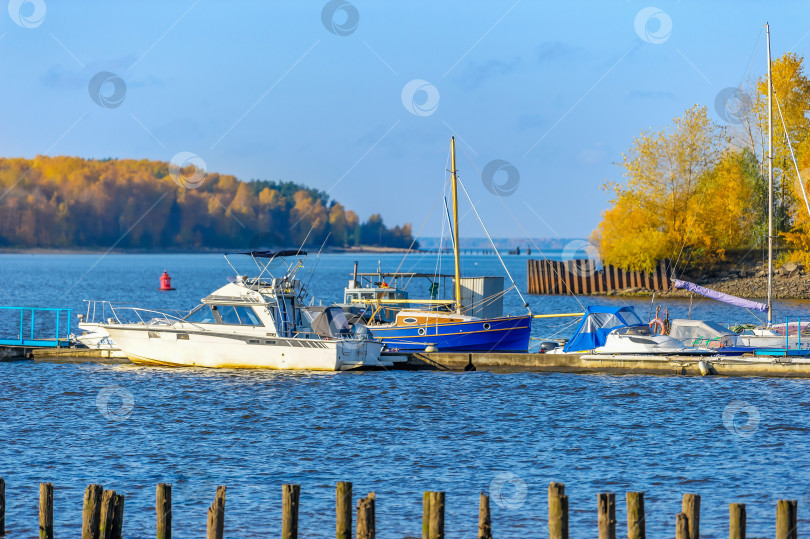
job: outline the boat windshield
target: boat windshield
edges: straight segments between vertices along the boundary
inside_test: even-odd
[[[644,325],[636,325],[634,326],[629,326],[616,329],[615,332],[620,335],[637,336],[649,336],[653,334],[651,330],[648,326]]]
[[[618,312],[625,321],[627,325],[631,326],[644,324],[632,308],[623,308]]]
[[[193,323],[207,323],[212,324],[217,322],[209,305],[200,305],[184,318],[185,321]]]
[[[218,324],[252,326],[262,326],[263,324],[252,308],[247,306],[221,305],[211,305],[203,304],[194,309],[190,314],[186,316],[183,320],[187,322],[199,324]]]
[[[613,313],[590,313],[587,317],[580,332],[583,333],[592,333],[599,329],[619,326],[623,326],[626,324]]]

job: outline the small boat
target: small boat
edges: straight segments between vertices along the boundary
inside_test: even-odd
[[[419,299],[397,296],[398,288],[392,288],[381,278],[376,284],[376,289],[367,291],[350,283],[345,298],[353,301],[359,295],[359,301],[374,310],[366,323],[374,338],[381,340],[391,349],[399,351],[416,350],[480,352],[528,352],[532,317],[531,312],[521,316],[502,316],[503,278],[468,278],[481,280],[482,297],[477,301],[464,301],[464,295],[471,296],[474,292],[471,287],[462,292],[462,283],[465,279],[461,278],[458,220],[457,172],[455,158],[455,140],[451,136],[451,186],[453,198],[453,217],[452,222],[454,265],[453,284],[454,296],[449,300],[436,299],[431,286],[431,299]],[[486,306],[488,301],[493,306],[496,302],[501,312],[496,316],[482,314],[481,305]],[[484,292],[494,283],[500,283],[500,288],[489,295]],[[378,316],[387,306],[388,310],[382,317]],[[423,305],[423,307],[410,307],[410,305]],[[363,299],[363,294],[368,294],[369,298]]]
[[[77,326],[81,333],[71,335],[71,339],[78,348],[101,349],[106,349],[110,350],[117,349],[107,330],[100,326],[109,318],[114,316],[113,303],[101,300],[84,300],[87,306],[86,314],[77,314],[79,321]]]
[[[771,348],[776,349],[804,350],[810,353],[810,333],[805,323],[798,324],[794,323],[784,324],[773,325],[769,327],[746,327],[740,328],[739,336],[742,343],[747,346],[759,349]],[[797,328],[800,324],[801,329]]]
[[[378,268],[378,272],[370,273],[358,273],[358,262],[355,262],[352,277],[344,291],[343,303],[335,304],[343,309],[349,319],[350,324],[360,323],[367,324],[371,322],[382,323],[389,323],[394,321],[397,312],[404,308],[410,308],[409,293],[405,288],[410,281],[415,278],[424,277],[431,280],[431,288],[436,275],[412,272],[383,272]],[[440,274],[438,277],[447,277]]]
[[[375,368],[391,366],[390,362],[380,361],[383,343],[372,339],[362,326],[351,329],[342,310],[337,307],[301,306],[303,290],[295,275],[302,265],[298,257],[307,255],[302,250],[276,252],[256,251],[245,253],[253,258],[261,270],[259,276],[251,278],[241,275],[204,298],[187,316],[180,318],[162,312],[128,307],[140,320],[135,323],[120,323],[120,315],[102,325],[120,349],[133,363],[141,365],[314,370],[334,371],[361,368]],[[273,277],[269,269],[270,263],[284,262],[285,270],[281,277]],[[294,258],[296,262],[288,263],[286,258]]]
[[[679,340],[668,335],[660,335],[653,332],[648,325],[644,324],[631,306],[618,307],[600,306],[588,306],[573,336],[563,347],[554,349],[548,353],[578,354],[578,353],[624,355],[710,355],[715,353],[713,350],[688,346]]]
[[[712,349],[719,355],[731,355],[735,356],[755,352],[757,347],[747,345],[741,336],[718,323],[710,321],[686,319],[673,319],[669,335],[688,345],[695,347]],[[781,343],[784,344],[784,337]]]

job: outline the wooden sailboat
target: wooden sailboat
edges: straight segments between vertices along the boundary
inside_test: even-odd
[[[459,250],[457,172],[455,158],[455,139],[451,136],[451,182],[453,209],[452,216],[453,225],[454,279],[454,300],[404,300],[411,303],[433,306],[419,309],[406,308],[399,311],[392,322],[382,323],[369,322],[368,328],[376,339],[382,340],[390,349],[407,350],[423,350],[432,347],[442,351],[475,351],[528,352],[532,313],[521,316],[478,317],[466,314],[462,301],[460,248]],[[380,303],[399,301],[380,299]]]

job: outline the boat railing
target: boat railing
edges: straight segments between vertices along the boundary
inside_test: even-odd
[[[172,311],[179,314],[169,314],[170,310],[162,311],[137,307],[123,306],[125,307],[112,307],[114,316],[108,319],[106,323],[115,324],[135,324],[151,326],[172,326],[179,323],[188,324],[197,328],[203,329],[195,323],[183,320],[183,313],[179,311]]]
[[[21,346],[54,347],[69,346],[70,342],[72,309],[60,308],[43,308],[0,306],[0,345]],[[17,326],[16,332],[11,333],[12,327]]]
[[[83,300],[87,305],[86,311],[84,315],[79,314],[78,316],[81,323],[101,323],[106,322],[109,317],[116,317],[112,307],[116,306],[122,307],[126,305],[133,305],[125,302],[113,302],[105,300]]]

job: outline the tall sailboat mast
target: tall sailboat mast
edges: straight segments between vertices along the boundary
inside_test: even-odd
[[[771,66],[771,53],[769,24],[766,22],[767,60],[768,107],[768,207],[769,211],[768,218],[768,269],[767,292],[767,324],[770,328],[772,324],[773,269],[773,214],[774,194],[773,171],[773,129],[772,106],[772,96],[773,92]]]
[[[457,182],[457,174],[455,156],[455,141],[454,136],[451,136],[451,163],[452,185],[453,217],[453,240],[455,271],[455,310],[457,314],[461,314],[462,310],[461,304],[460,269],[460,254],[459,243],[458,220],[458,205]]]

